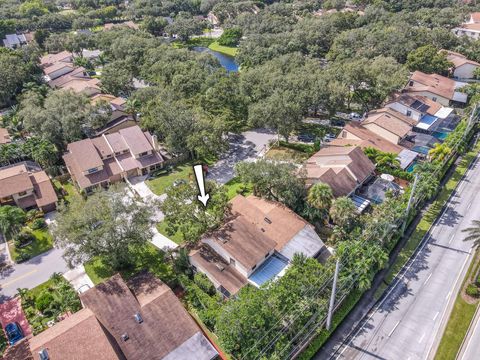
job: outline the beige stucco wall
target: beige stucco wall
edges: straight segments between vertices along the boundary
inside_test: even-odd
[[[454,76],[455,77],[461,79],[471,79],[474,77],[473,73],[477,66],[468,63],[456,68],[455,67]]]
[[[392,143],[396,144],[400,141],[400,137],[377,125],[373,123],[369,123],[371,124],[364,124],[364,127],[376,134],[391,142]]]

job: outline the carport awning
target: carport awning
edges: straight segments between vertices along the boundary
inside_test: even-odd
[[[398,154],[398,158],[401,164],[400,165],[402,169],[406,169],[415,159],[418,155],[418,153],[407,149],[404,149]]]

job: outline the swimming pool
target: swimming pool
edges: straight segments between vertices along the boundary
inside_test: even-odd
[[[411,150],[421,154],[428,155],[430,148],[426,146],[413,146]]]
[[[432,136],[434,136],[436,138],[440,140],[445,140],[447,137],[449,133],[449,132],[448,132],[437,131],[433,132]]]
[[[408,173],[412,173],[417,165],[417,161],[415,160],[404,170],[408,172]]]

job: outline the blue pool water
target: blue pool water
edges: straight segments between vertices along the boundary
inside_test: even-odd
[[[432,135],[436,138],[440,140],[445,140],[449,133],[447,132],[442,132],[434,131]]]
[[[418,162],[414,161],[405,169],[408,173],[412,173],[414,170],[417,164],[417,163]]]
[[[211,54],[218,59],[222,67],[223,67],[229,72],[238,72],[239,67],[237,63],[235,62],[235,58],[212,50],[206,47],[193,47],[194,51],[201,52],[207,52]]]
[[[425,146],[414,146],[411,150],[419,153],[427,155],[430,149],[429,147]]]

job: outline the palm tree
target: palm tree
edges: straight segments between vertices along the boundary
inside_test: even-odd
[[[429,151],[428,154],[432,162],[433,161],[438,161],[442,162],[444,160],[451,154],[452,150],[452,149],[445,144],[442,144],[438,143],[436,144],[435,144],[434,148]]]
[[[332,190],[328,184],[322,183],[321,182],[313,185],[309,190],[307,198],[307,203],[313,207],[319,210],[326,215],[327,211],[331,207],[333,196]]]
[[[139,100],[134,98],[128,98],[125,104],[125,109],[124,107],[125,112],[129,114],[133,117],[136,122],[137,120],[137,115],[139,112],[141,108],[141,105]]]
[[[378,166],[386,166],[393,169],[395,168],[399,168],[401,164],[398,158],[398,155],[394,153],[380,152],[379,153],[376,157],[375,160]]]
[[[15,206],[6,205],[0,207],[0,230],[3,234],[6,240],[10,238],[19,231],[24,224],[25,224],[26,218],[25,212],[21,209]]]
[[[357,210],[355,205],[351,199],[346,197],[342,197],[335,199],[332,203],[330,210],[330,215],[333,222],[339,226],[344,229],[350,228],[354,221],[356,216],[358,215]]]
[[[370,160],[375,161],[376,158],[379,154],[379,150],[376,149],[372,147],[366,147],[364,150],[365,155],[370,159]]]
[[[466,241],[473,241],[475,247],[478,248],[480,247],[480,220],[473,220],[472,222],[472,226],[468,228],[462,230],[462,232],[464,232],[468,233],[468,236],[463,240]]]

